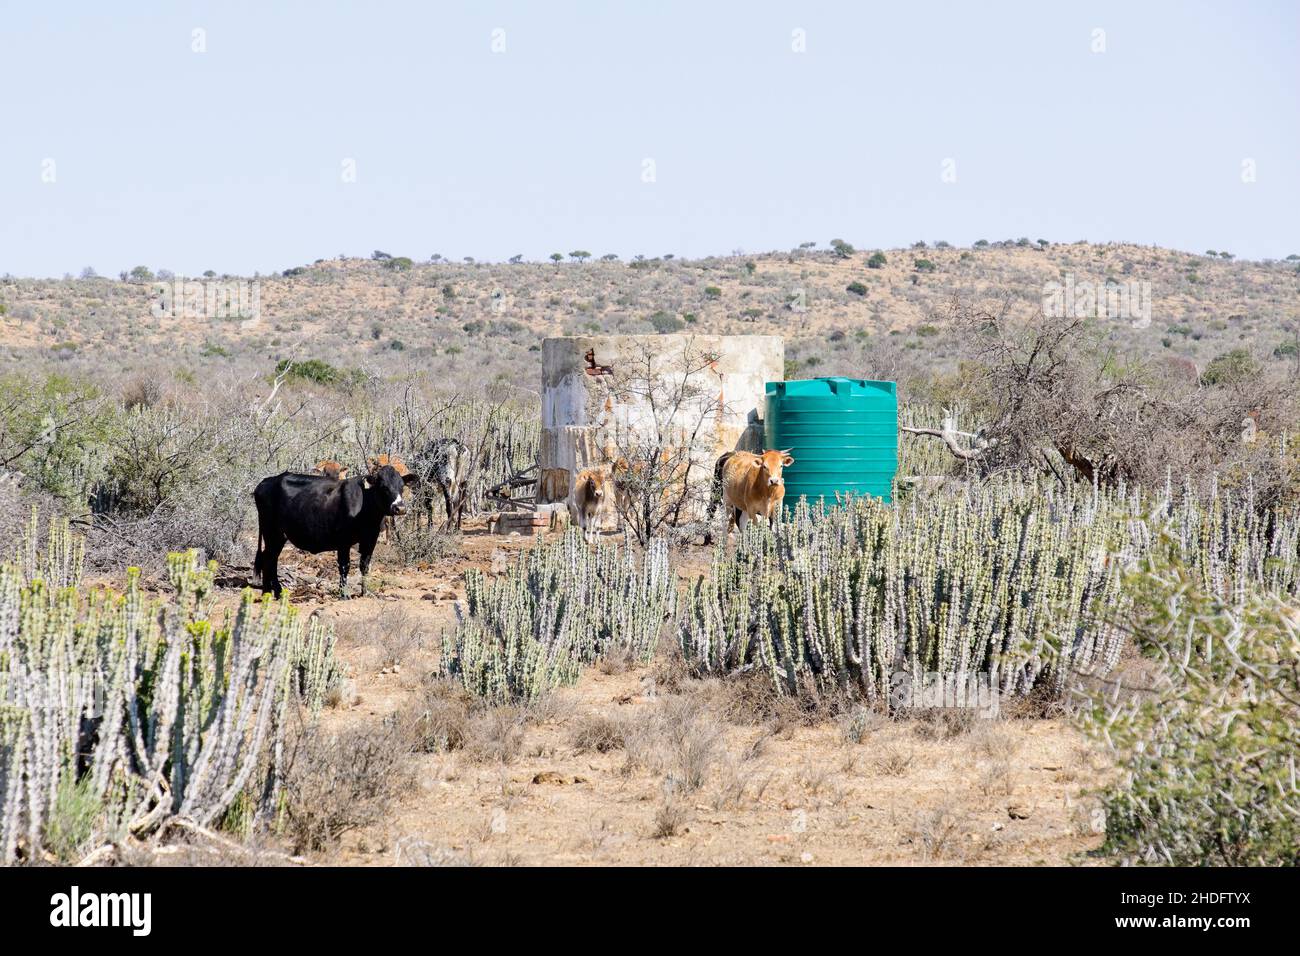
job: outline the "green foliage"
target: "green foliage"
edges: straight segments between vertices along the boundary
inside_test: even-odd
[[[287,373],[287,377],[299,379],[322,385],[329,385],[338,384],[344,381],[346,377],[343,371],[322,360],[314,359],[296,362],[286,359],[278,362],[275,367],[276,374]]]
[[[914,260],[914,267],[917,272],[931,273],[935,272],[937,267],[931,260],[924,258],[919,258]]]
[[[59,861],[66,864],[76,862],[84,853],[104,808],[93,788],[93,781],[88,775],[77,781],[72,771],[61,773],[57,786],[55,799],[44,827],[44,844]]]
[[[1297,804],[1295,760],[1300,748],[1300,612],[1295,601],[1252,585],[1228,598],[1207,587],[1201,575],[1182,562],[1179,543],[1165,538],[1124,582],[1130,599],[1119,617],[1142,653],[1156,662],[1155,692],[1113,704],[1100,695],[1085,714],[1085,729],[1114,753],[1123,776],[1103,793],[1107,834],[1103,850],[1127,862],[1167,865],[1267,866],[1300,864],[1300,809]]]
[[[410,271],[413,266],[413,261],[408,257],[400,256],[398,257],[389,257],[383,261],[384,266],[392,271]]]
[[[114,428],[114,408],[86,378],[54,374],[39,378],[23,374],[0,375],[0,466],[23,471],[41,489],[83,508],[88,485],[103,472]]]
[[[679,331],[684,327],[684,323],[673,314],[660,310],[649,316],[648,320],[657,333],[666,334]]]
[[[1243,348],[1237,348],[1221,354],[1210,361],[1201,376],[1201,381],[1208,385],[1235,384],[1245,382],[1258,374],[1259,368],[1249,351]]]
[[[831,248],[836,258],[843,259],[849,258],[855,251],[854,247],[849,243],[841,239],[832,239],[830,243]]]
[[[853,281],[846,288],[847,292],[860,296],[865,296],[868,291],[868,287],[859,281]]]
[[[882,252],[878,251],[871,255],[867,261],[867,267],[873,269],[879,269],[883,267],[887,264],[887,259]]]
[[[707,298],[714,299],[720,298],[722,294],[722,289],[716,286],[705,286],[704,293]]]

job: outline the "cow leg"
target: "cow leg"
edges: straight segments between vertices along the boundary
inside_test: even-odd
[[[340,577],[339,590],[339,595],[340,599],[347,599],[346,589],[348,576],[350,568],[350,546],[338,550],[337,555],[338,568]]]
[[[737,516],[736,520],[739,533],[743,534],[750,518],[747,510],[737,509]]]
[[[378,536],[377,532],[371,536],[363,537],[359,544],[360,559],[361,587],[360,594],[365,597],[367,589],[367,580],[373,554]]]
[[[270,533],[264,540],[264,548],[259,557],[262,579],[262,593],[273,593],[277,599],[281,596],[282,588],[278,575],[278,559],[287,539],[281,534]]]
[[[451,530],[455,519],[455,514],[453,507],[450,491],[446,484],[440,483],[440,487],[444,500],[446,521],[444,530]]]

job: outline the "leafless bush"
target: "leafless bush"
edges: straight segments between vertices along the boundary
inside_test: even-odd
[[[425,646],[427,624],[397,604],[382,609],[373,621],[373,630],[381,655],[381,666],[389,667],[402,663]]]
[[[374,825],[387,818],[395,801],[412,785],[405,763],[410,750],[405,728],[397,721],[389,721],[379,728],[355,728],[331,734],[318,726],[304,730],[288,753],[284,779],[284,829],[298,851],[330,849],[348,832]]]
[[[899,777],[905,775],[913,760],[915,754],[895,746],[885,748],[876,759],[875,768],[881,775]]]
[[[610,464],[618,512],[642,546],[656,535],[670,534],[693,535],[695,526],[706,520],[715,454],[711,438],[712,426],[725,410],[716,398],[716,384],[706,376],[718,357],[688,343],[679,352],[669,354],[649,343],[626,357],[610,378],[609,389],[623,404],[645,409],[643,419],[616,427],[612,446],[602,450]]]
[[[930,740],[943,740],[959,736],[971,732],[980,719],[972,708],[923,708],[910,713],[915,718],[914,731],[919,738]]]
[[[469,758],[477,762],[506,764],[513,763],[521,754],[525,740],[527,716],[520,708],[511,706],[490,707],[473,714],[468,723],[464,751]]]
[[[1062,482],[1076,478],[1112,485],[1122,482],[1153,488],[1164,486],[1167,474],[1189,475],[1206,484],[1217,474],[1251,475],[1259,504],[1268,505],[1287,492],[1298,465],[1255,435],[1284,434],[1294,423],[1297,399],[1294,387],[1277,369],[1208,386],[1139,355],[1120,354],[1084,320],[1036,316],[1027,321],[1013,318],[1011,296],[988,307],[954,300],[949,317],[968,343],[969,365],[959,395],[983,423],[970,436],[957,433],[954,427],[907,427],[904,431],[940,438],[956,456],[977,466],[984,475],[1003,468],[1026,468],[1054,473]]]
[[[433,679],[425,687],[420,699],[404,714],[412,749],[420,753],[446,753],[464,748],[471,734],[470,719],[472,700],[459,684],[447,680]]]
[[[675,790],[688,793],[698,790],[704,783],[720,752],[721,730],[705,713],[699,701],[690,697],[677,697],[666,700],[661,711],[667,780],[668,785]]]
[[[676,798],[669,798],[657,809],[654,820],[653,836],[657,839],[665,839],[678,835],[683,829],[688,818],[686,809]]]
[[[607,753],[624,747],[627,733],[626,722],[620,719],[613,719],[599,714],[581,718],[571,734],[571,744],[577,752],[594,751],[600,753]]]
[[[403,566],[421,565],[459,554],[462,549],[462,537],[459,532],[445,530],[432,523],[401,519],[391,537],[391,543]]]

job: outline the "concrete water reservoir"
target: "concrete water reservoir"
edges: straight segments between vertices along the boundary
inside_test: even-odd
[[[702,482],[705,496],[717,456],[729,450],[759,450],[763,441],[764,386],[784,373],[784,345],[781,336],[668,335],[559,336],[543,341],[542,406],[539,501],[563,501],[568,494],[574,473],[583,468],[609,464],[624,450],[664,434],[676,447],[690,446],[691,480]]]

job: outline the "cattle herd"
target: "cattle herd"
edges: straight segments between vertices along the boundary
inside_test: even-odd
[[[258,541],[253,570],[261,579],[262,590],[278,597],[283,590],[278,575],[278,557],[287,542],[308,553],[336,552],[340,577],[339,594],[345,598],[352,546],[359,546],[362,595],[377,540],[394,518],[407,513],[406,490],[431,483],[438,485],[444,501],[447,529],[462,527],[471,456],[465,445],[455,438],[439,438],[407,463],[387,453],[366,458],[364,475],[349,478],[349,468],[332,459],[319,460],[310,473],[286,472],[261,480],[253,494],[258,516]],[[720,505],[727,508],[729,527],[742,531],[757,516],[770,522],[779,515],[784,497],[783,468],[795,462],[788,449],[757,452],[734,451],[722,455],[716,462],[708,512],[710,518]],[[620,515],[629,508],[638,467],[621,458],[611,465],[581,469],[575,476],[567,502],[572,521],[590,542],[597,529],[598,514],[611,496]],[[431,494],[424,494],[429,520],[433,521]]]

